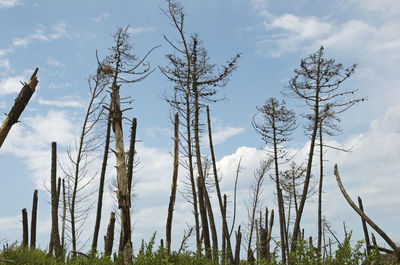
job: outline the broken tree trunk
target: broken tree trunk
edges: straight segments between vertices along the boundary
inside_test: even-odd
[[[36,230],[37,212],[38,194],[38,190],[34,190],[33,199],[32,211],[31,220],[31,234],[30,247],[31,249],[35,249],[36,239]]]
[[[334,174],[335,174],[338,185],[343,195],[352,208],[359,214],[361,218],[367,222],[392,248],[397,259],[400,263],[400,249],[389,237],[381,228],[377,225],[360,209],[359,209],[349,196],[343,186],[340,178],[337,166],[337,164],[335,164],[334,169]]]
[[[22,216],[23,230],[22,247],[24,247],[24,248],[28,246],[28,221],[27,212],[26,208],[23,208],[22,211]]]
[[[52,221],[51,236],[51,240],[50,244],[54,249],[56,257],[59,257],[62,253],[62,249],[61,249],[59,233],[58,224],[58,201],[59,199],[57,189],[56,169],[57,167],[57,153],[56,142],[52,142],[52,146],[51,167],[51,207]]]
[[[14,104],[10,111],[3,122],[0,128],[0,149],[11,128],[15,123],[17,123],[20,116],[24,110],[34,92],[38,82],[36,75],[38,71],[38,68],[36,68],[30,79],[27,84],[26,82],[15,100]]]
[[[238,229],[238,230],[236,234],[236,242],[235,253],[234,264],[238,264],[237,265],[240,263],[240,248],[241,244],[242,234],[240,230],[241,230],[241,226],[239,224]]]
[[[174,154],[173,171],[173,175],[171,189],[171,193],[169,203],[167,220],[166,229],[166,244],[167,254],[170,255],[171,249],[171,239],[172,221],[175,202],[176,197],[177,181],[178,176],[179,158],[179,120],[178,113],[175,114],[174,127]]]
[[[104,248],[105,246],[104,255],[107,256],[111,256],[111,254],[113,246],[114,235],[115,217],[115,213],[113,212],[111,212],[110,216],[110,220],[107,229],[107,233],[104,237]]]

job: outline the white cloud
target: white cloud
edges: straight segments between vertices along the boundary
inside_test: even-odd
[[[152,32],[156,31],[156,28],[149,26],[145,26],[143,27],[139,27],[129,28],[129,32],[133,34],[139,34]]]
[[[0,0],[0,9],[3,8],[7,8],[19,5],[23,5],[22,4],[19,0]]]
[[[0,57],[2,57],[7,54],[13,52],[13,50],[11,49],[0,49]]]
[[[84,101],[81,98],[72,96],[63,96],[65,97],[60,97],[54,100],[47,100],[40,98],[39,97],[38,102],[40,105],[44,105],[56,107],[66,107],[79,108],[83,108],[85,105]]]
[[[14,38],[12,42],[14,46],[21,46],[26,47],[35,40],[48,42],[49,41],[71,36],[73,34],[70,34],[67,30],[67,24],[64,22],[62,22],[52,26],[50,30],[47,30],[46,28],[42,26],[38,29],[35,30],[35,32],[25,37],[19,38]]]
[[[63,66],[64,66],[66,65],[56,60],[54,57],[51,56],[46,59],[47,64],[58,67]]]
[[[19,82],[24,82],[25,79],[26,81],[26,77],[23,75],[19,75],[17,76],[4,78],[0,80],[0,96],[10,94],[17,93],[21,90],[22,86],[23,85]]]
[[[99,23],[103,20],[111,16],[109,15],[111,14],[105,13],[103,14],[102,14],[96,17],[92,18],[92,19],[94,22]]]
[[[217,126],[215,132],[212,133],[213,139],[213,144],[218,145],[216,144],[220,144],[224,142],[230,138],[240,134],[244,132],[245,130],[245,128],[235,127],[228,127],[230,126],[222,128]],[[208,135],[207,137],[207,141],[208,139]]]

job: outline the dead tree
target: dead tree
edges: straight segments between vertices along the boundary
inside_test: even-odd
[[[283,145],[290,140],[290,135],[296,127],[296,116],[294,112],[286,108],[284,101],[280,102],[274,98],[269,98],[262,107],[257,107],[258,113],[253,118],[252,124],[256,131],[260,134],[267,145],[272,145],[273,149],[272,153],[272,157],[274,161],[275,175],[275,180],[276,191],[279,213],[280,232],[281,240],[281,247],[282,263],[286,265],[286,243],[287,245],[285,234],[286,229],[285,220],[285,212],[281,187],[279,165],[281,160],[285,157],[287,153]]]
[[[32,207],[31,224],[31,236],[30,245],[30,249],[35,249],[36,243],[36,230],[37,216],[37,212],[38,194],[38,190],[34,190]]]
[[[238,231],[236,233],[236,241],[235,254],[234,263],[235,265],[239,265],[240,261],[240,248],[241,244],[242,234],[240,230],[241,230],[241,226],[239,224],[238,229]]]
[[[99,136],[96,132],[97,124],[100,119],[103,110],[102,105],[104,100],[103,91],[108,83],[108,79],[103,73],[98,71],[95,76],[90,76],[88,80],[89,89],[90,93],[90,97],[81,128],[79,137],[75,146],[76,152],[72,152],[71,149],[67,150],[69,162],[62,168],[66,176],[67,204],[69,212],[69,219],[70,237],[72,245],[72,251],[77,252],[77,243],[81,228],[86,220],[91,203],[88,202],[88,197],[92,192],[87,190],[89,183],[93,181],[96,176],[94,173],[89,172],[88,167],[94,160],[92,156],[95,151],[99,146],[98,140]]]
[[[263,187],[263,183],[265,179],[266,174],[269,170],[273,161],[271,158],[260,163],[260,167],[254,173],[254,182],[250,189],[250,206],[247,207],[248,219],[248,226],[249,232],[247,252],[247,261],[251,263],[254,259],[252,245],[253,233],[255,224],[256,214],[258,211]]]
[[[38,68],[36,68],[30,79],[27,83],[22,83],[23,87],[15,100],[14,104],[10,111],[7,115],[0,128],[0,149],[11,128],[15,123],[17,123],[20,116],[24,110],[34,92],[38,83],[36,75],[38,71]]]
[[[61,240],[61,248],[63,252],[65,249],[65,237],[66,219],[67,203],[66,198],[65,181],[65,179],[62,179],[62,184],[63,198],[62,203],[63,201],[62,214],[62,223]]]
[[[378,233],[393,250],[398,262],[400,262],[400,249],[389,237],[381,228],[377,225],[359,208],[355,204],[347,193],[341,181],[337,166],[335,163],[334,171],[335,177],[336,175],[336,180],[341,191],[341,192],[349,204],[357,213],[364,220]]]
[[[130,84],[138,82],[144,79],[152,72],[148,63],[144,63],[147,57],[156,47],[152,48],[140,61],[136,56],[132,54],[132,47],[129,41],[129,27],[123,28],[118,28],[116,33],[113,35],[114,39],[114,46],[110,49],[110,53],[103,61],[98,63],[100,67],[98,71],[109,77],[111,81],[110,103],[109,107],[104,107],[110,111],[110,118],[115,138],[115,150],[113,150],[116,157],[116,163],[118,186],[118,190],[117,194],[118,200],[118,206],[120,210],[121,226],[121,237],[119,249],[123,254],[125,261],[131,262],[133,254],[131,238],[131,220],[130,216],[131,198],[129,192],[129,181],[127,171],[126,157],[124,148],[124,144],[122,120],[123,119],[122,112],[129,109],[121,109],[120,87],[124,84]]]
[[[22,216],[23,232],[22,243],[22,247],[28,247],[28,221],[27,212],[26,208],[23,208],[22,211]]]
[[[366,222],[361,216],[361,220],[364,234],[366,247],[367,254],[369,255],[370,251],[369,247],[370,245],[370,241],[369,237],[368,230],[366,223]],[[362,212],[364,212],[364,210],[361,198],[359,196],[358,199],[359,207]]]
[[[57,147],[56,142],[52,142],[51,168],[51,213],[52,217],[51,240],[50,244],[52,248],[50,248],[50,254],[52,254],[52,249],[54,250],[56,257],[62,256],[62,251],[60,243],[59,231],[58,224],[58,202],[59,200],[57,192],[57,182],[56,178],[57,172]]]
[[[175,202],[176,197],[177,181],[178,176],[179,158],[179,118],[178,113],[175,114],[174,127],[174,154],[173,171],[173,175],[171,189],[171,193],[169,202],[168,213],[166,228],[166,244],[167,254],[170,255],[171,249],[171,237],[172,223],[173,213]]]
[[[92,245],[92,253],[96,252],[97,248],[98,237],[100,226],[102,210],[102,204],[103,200],[104,188],[105,177],[107,165],[110,141],[111,129],[111,122],[108,116],[107,118],[107,124],[105,142],[103,157],[101,171],[100,175],[100,179],[98,195],[97,203],[96,218],[94,231]]]
[[[105,236],[104,237],[104,246],[105,250],[104,251],[104,255],[107,257],[111,256],[113,246],[114,234],[115,217],[115,213],[113,212],[111,212],[110,216],[110,220],[107,228],[107,232]]]
[[[173,47],[175,53],[166,55],[171,65],[164,67],[160,67],[161,72],[174,84],[174,93],[171,97],[166,96],[166,101],[176,110],[182,115],[186,122],[186,139],[187,143],[186,148],[190,180],[192,188],[192,194],[196,226],[196,235],[197,247],[200,247],[200,234],[197,208],[199,209],[202,222],[204,240],[206,251],[210,248],[206,206],[203,202],[202,191],[205,187],[197,187],[198,190],[196,195],[196,184],[194,176],[194,165],[193,156],[195,156],[197,168],[197,173],[200,178],[199,185],[204,184],[204,175],[201,162],[200,141],[200,117],[200,109],[206,105],[201,102],[215,101],[216,87],[227,85],[228,77],[236,68],[237,62],[239,55],[234,56],[227,64],[223,66],[221,71],[217,72],[214,70],[215,66],[209,63],[206,49],[199,42],[198,35],[194,34],[187,37],[183,30],[185,14],[182,7],[178,1],[168,0],[168,10],[164,10],[164,14],[170,19],[171,23],[178,31],[180,40],[180,44],[175,44],[165,37],[166,41]],[[194,141],[194,150],[191,149]],[[210,257],[210,251],[206,254]]]
[[[294,70],[295,76],[290,79],[286,94],[299,99],[303,101],[310,110],[310,113],[304,115],[310,122],[308,129],[308,133],[310,137],[310,144],[307,162],[304,186],[301,199],[299,203],[299,208],[294,225],[291,250],[295,250],[295,243],[299,236],[300,232],[300,224],[306,200],[310,182],[313,157],[319,125],[324,117],[328,115],[336,119],[336,115],[346,110],[361,100],[365,100],[354,97],[356,90],[339,91],[340,85],[352,75],[355,71],[356,65],[352,65],[346,69],[342,64],[336,64],[334,59],[325,59],[322,46],[317,52],[304,59],[301,60],[300,68]]]

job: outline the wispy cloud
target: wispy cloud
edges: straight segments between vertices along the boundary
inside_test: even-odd
[[[67,37],[71,36],[67,29],[67,24],[64,22],[62,22],[55,25],[53,25],[50,29],[46,29],[43,25],[33,33],[21,38],[14,38],[12,42],[14,46],[21,46],[26,47],[31,43],[34,41],[45,41],[45,42],[62,38],[63,37]]]
[[[0,57],[2,57],[7,54],[13,52],[13,50],[11,49],[0,49]]]
[[[105,13],[103,14],[102,14],[96,17],[93,17],[92,20],[97,23],[99,23],[103,20],[111,16],[109,15],[111,14]]]
[[[46,60],[47,64],[50,64],[48,65],[59,67],[64,66],[66,65],[62,63],[55,59],[55,58],[51,56],[47,58]]]
[[[10,69],[10,63],[8,59],[6,58],[4,59],[0,59],[0,68],[5,68],[6,70]]]
[[[156,28],[155,27],[147,26],[142,26],[144,27],[140,27],[130,28],[129,31],[130,33],[135,34],[139,34],[152,32],[156,31]]]
[[[54,100],[48,100],[40,98],[39,97],[38,102],[41,106],[42,105],[57,107],[65,107],[78,108],[82,108],[85,106],[84,102],[80,97],[70,96],[66,96],[64,97],[60,97]]]
[[[23,5],[22,4],[19,0],[0,0],[0,8],[8,8],[19,5]]]

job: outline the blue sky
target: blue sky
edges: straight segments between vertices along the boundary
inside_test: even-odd
[[[327,155],[325,198],[325,215],[338,233],[342,233],[342,220],[346,223],[358,240],[362,238],[359,219],[341,196],[333,177],[333,164],[338,163],[344,184],[352,197],[362,196],[367,213],[396,241],[400,243],[400,233],[396,224],[400,218],[400,214],[394,211],[400,203],[399,186],[400,115],[399,94],[400,78],[398,67],[400,60],[400,3],[396,0],[283,1],[253,0],[181,0],[187,14],[185,28],[187,33],[197,32],[208,50],[212,63],[221,64],[238,52],[242,53],[238,68],[222,92],[228,99],[211,107],[217,158],[224,193],[232,194],[235,166],[239,158],[243,157],[243,168],[239,181],[239,223],[245,223],[245,202],[254,171],[265,155],[262,142],[251,126],[251,118],[255,113],[255,107],[271,96],[282,98],[281,92],[301,60],[323,45],[327,56],[347,65],[358,63],[356,73],[343,87],[359,88],[360,95],[368,97],[368,101],[351,109],[341,117],[342,135],[328,139],[330,143],[352,147],[354,152],[347,154],[329,151]],[[48,243],[50,224],[50,210],[49,199],[44,187],[50,176],[50,146],[52,141],[57,141],[59,146],[59,158],[62,163],[67,147],[72,146],[77,135],[88,98],[87,77],[96,70],[95,51],[102,58],[113,43],[111,36],[118,26],[130,25],[135,54],[142,57],[152,46],[163,45],[148,57],[152,67],[166,64],[165,54],[173,51],[163,39],[163,33],[171,39],[178,37],[160,10],[166,7],[165,1],[46,1],[0,0],[0,112],[7,113],[20,89],[19,81],[27,81],[35,67],[39,67],[39,86],[17,125],[13,127],[0,152],[1,183],[0,192],[0,239],[12,242],[21,238],[20,210],[26,207],[30,216],[32,191],[39,188],[39,243],[44,249]],[[148,240],[154,231],[164,236],[171,175],[172,127],[169,119],[170,109],[161,99],[164,90],[171,88],[171,84],[157,70],[143,82],[122,87],[123,94],[135,97],[134,109],[126,114],[138,118],[138,155],[142,163],[137,173],[137,197],[133,208],[134,242],[136,249],[142,238]],[[175,248],[179,244],[185,223],[193,224],[189,205],[180,196],[177,201],[173,231]],[[307,140],[300,127],[289,147],[299,161],[305,160],[307,152]],[[312,200],[306,207],[303,222],[311,235],[316,236],[316,202]],[[267,181],[264,190],[264,205],[275,209],[272,183]],[[107,193],[101,233],[103,235],[113,202]],[[90,214],[82,241],[92,233],[93,218]],[[292,108],[302,111],[300,102],[290,99],[285,99]],[[107,178],[111,179],[116,174],[110,169]]]

